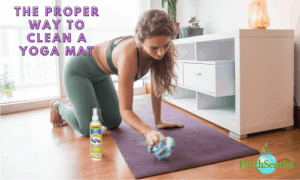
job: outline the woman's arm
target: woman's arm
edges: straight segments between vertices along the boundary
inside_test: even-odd
[[[132,58],[132,52],[124,52],[121,58],[118,63],[118,85],[119,103],[119,107],[121,116],[124,121],[131,127],[139,133],[145,136],[147,132],[153,130],[150,126],[146,124],[133,112],[132,108],[134,92],[133,89],[134,80],[137,70],[137,61],[133,59]],[[130,60],[125,61],[127,60],[125,59],[131,56]]]
[[[183,125],[177,123],[167,122],[162,121],[161,116],[161,106],[162,96],[159,98],[155,97],[154,93],[153,86],[151,86],[151,93],[152,105],[155,122],[155,125],[159,128],[166,128],[179,127],[183,127]],[[153,81],[153,80],[151,77],[151,85]]]
[[[151,86],[151,95],[152,107],[154,116],[155,124],[155,125],[159,125],[157,124],[161,123],[161,105],[162,97],[159,98],[155,97],[153,88],[152,87],[154,86]],[[153,84],[152,81],[152,77],[151,80],[151,84]]]

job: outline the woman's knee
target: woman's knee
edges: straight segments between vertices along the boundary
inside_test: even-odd
[[[118,119],[120,120],[115,121],[110,125],[107,127],[105,128],[109,129],[112,129],[117,128],[121,125],[122,121],[122,119]]]
[[[122,120],[121,116],[117,117],[111,117],[107,116],[107,114],[106,113],[102,111],[100,117],[103,119],[99,119],[101,123],[101,125],[108,129],[112,129],[117,128],[121,125],[122,121]],[[81,124],[80,130],[82,135],[88,137],[90,136],[90,128],[89,124]]]
[[[85,123],[81,123],[79,128],[80,132],[83,136],[89,137],[90,135],[90,122],[86,121],[83,122]]]
[[[117,128],[121,125],[122,121],[122,119],[115,121],[111,123],[103,125],[105,128],[109,129],[113,129]],[[81,128],[83,129],[79,129],[81,130],[81,134],[86,137],[89,137],[90,135],[90,129],[88,128]]]
[[[80,130],[82,135],[86,137],[89,137],[90,135],[90,129],[88,128],[81,128]]]
[[[90,137],[89,131],[88,133],[83,133],[82,135],[86,137]]]
[[[106,112],[102,111],[101,112],[102,122],[101,120],[102,125],[108,129],[114,128],[118,128],[120,125],[122,121],[122,120],[121,116],[119,116],[115,114],[114,115],[114,116],[108,114],[110,113],[104,113]]]

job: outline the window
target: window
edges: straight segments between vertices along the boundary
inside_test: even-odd
[[[71,43],[67,42],[63,43],[63,48],[67,46],[83,47],[92,46],[104,41],[123,35],[133,35],[137,20],[142,11],[150,8],[147,4],[145,7],[145,2],[149,4],[148,0],[129,0],[125,1],[121,0],[91,0],[87,1],[69,0],[32,0],[28,1],[20,0],[8,1],[0,6],[0,56],[1,60],[0,65],[0,75],[5,74],[8,76],[8,80],[14,82],[16,87],[12,97],[3,96],[0,100],[1,109],[1,113],[12,112],[16,109],[15,103],[22,104],[22,110],[41,107],[45,107],[50,104],[47,100],[66,97],[62,82],[62,70],[71,56],[50,56],[51,51],[53,46],[58,47],[58,43],[45,43],[45,33],[51,33],[50,40],[52,40],[55,33],[71,33]],[[49,16],[45,16],[45,6],[53,7],[59,7],[62,9],[67,6],[73,8],[78,5],[82,11],[84,6],[92,7],[93,6],[97,7],[99,16],[89,17],[85,17],[82,12],[75,16],[67,17],[63,15],[61,18],[62,28],[55,30],[52,20],[58,20],[52,15],[55,13],[50,13]],[[30,47],[34,46],[39,50],[44,46],[48,47],[49,55],[43,56],[40,52],[33,56],[29,54]],[[84,22],[84,28],[81,30],[76,29],[73,24],[72,28],[68,30],[67,18],[75,22],[79,19]],[[31,22],[41,20],[40,29],[30,29],[29,19]],[[138,80],[134,85],[135,89],[144,86],[144,80]],[[86,42],[76,43],[80,33],[84,34]],[[42,30],[42,26],[47,19],[52,28]],[[38,8],[38,17],[34,16],[32,10],[34,6]],[[23,7],[27,11],[30,6],[30,15],[23,16]],[[21,7],[18,17],[16,14],[15,6]],[[19,45],[23,48],[28,47],[23,56]],[[36,42],[29,42],[28,35],[31,33],[36,33],[29,38]],[[43,41],[38,43],[37,33],[41,33],[39,39]],[[117,75],[112,75],[113,80],[117,81]],[[36,52],[33,47],[32,53]],[[116,89],[119,87],[115,83]]]
[[[35,46],[38,50],[43,46],[50,46],[49,43],[37,43],[37,33],[43,34],[47,32],[53,34],[54,30],[42,30],[42,27],[38,30],[34,29],[35,30],[30,29],[29,20],[41,20],[41,24],[47,20],[51,23],[52,17],[44,17],[44,6],[52,6],[52,0],[45,0],[41,1],[37,0],[26,1],[20,0],[16,0],[12,1],[7,1],[1,5],[0,10],[1,17],[0,22],[1,26],[0,33],[0,41],[1,45],[0,50],[1,66],[0,75],[6,74],[8,81],[13,81],[17,89],[12,93],[12,97],[7,98],[5,94],[0,101],[1,104],[18,102],[42,98],[54,97],[59,95],[58,80],[57,57],[53,56],[44,56],[39,53],[35,56],[29,55],[29,48]],[[38,6],[38,17],[33,16],[32,11],[33,6]],[[30,32],[36,34],[30,38],[36,41],[32,43],[27,40],[27,36]],[[23,47],[28,46],[28,47],[23,56],[19,46]],[[49,77],[43,80],[40,78],[46,71]],[[16,10],[13,8],[17,6],[22,7],[19,11],[19,16],[17,16]],[[31,11],[23,16],[23,9],[28,10],[28,6]],[[54,70],[52,71],[47,71],[48,67]],[[36,74],[33,77],[32,74]]]

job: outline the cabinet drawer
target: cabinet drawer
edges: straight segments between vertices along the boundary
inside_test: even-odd
[[[209,91],[207,92],[215,93],[216,88],[215,84],[216,78],[215,65],[213,64],[204,64],[188,63],[184,63],[183,67],[184,73],[184,86],[190,87],[193,88],[204,91]]]
[[[197,91],[197,90],[207,94],[215,97],[235,95],[235,61],[210,61],[212,62],[198,63],[183,63],[183,86],[188,87]]]

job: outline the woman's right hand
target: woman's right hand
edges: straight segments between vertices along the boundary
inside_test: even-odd
[[[166,137],[160,132],[152,129],[152,130],[147,131],[145,134],[146,140],[148,144],[151,148],[156,145],[159,145],[159,139],[162,138],[162,139],[165,143],[166,144],[167,142]]]

